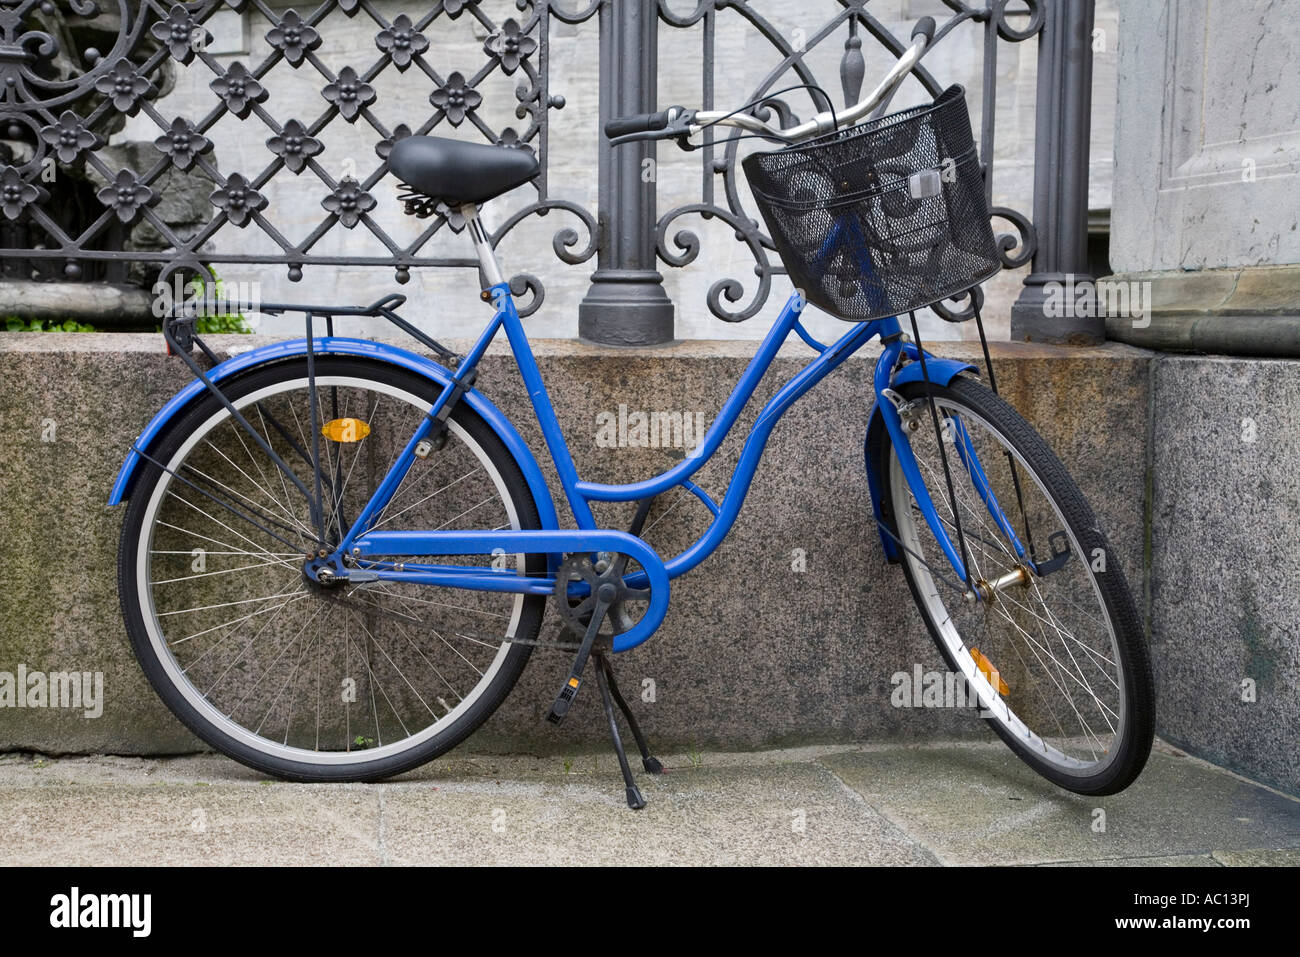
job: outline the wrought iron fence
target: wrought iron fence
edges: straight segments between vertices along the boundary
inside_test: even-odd
[[[899,38],[868,9],[867,1],[840,0],[841,12],[812,31],[801,29],[796,37],[761,16],[754,4],[702,1],[693,12],[673,14],[670,0],[659,0],[660,18],[674,29],[701,25],[706,72],[704,110],[714,109],[714,49],[719,19],[729,13],[743,17],[773,48],[779,58],[751,95],[764,113],[778,112],[784,126],[797,124],[800,119],[783,99],[766,94],[793,81],[818,87],[818,78],[808,65],[808,59],[822,44],[842,44],[838,77],[845,107],[861,100],[866,63],[862,48],[865,34],[897,57],[906,49],[906,38]],[[658,257],[673,266],[685,266],[700,253],[697,237],[686,231],[675,234],[671,250],[667,237],[673,222],[688,214],[716,217],[730,225],[752,253],[760,286],[739,308],[730,309],[724,301],[743,301],[744,289],[737,279],[723,279],[714,284],[708,295],[710,310],[720,318],[736,322],[754,316],[767,300],[773,276],[785,272],[770,254],[772,246],[744,202],[738,176],[737,151],[741,140],[728,136],[719,150],[708,132],[701,155],[701,201],[672,209],[658,218],[655,231]],[[1015,44],[1036,35],[1043,25],[1043,8],[1037,0],[1028,4],[1024,25],[1017,30],[1008,19],[1006,0],[977,8],[959,0],[945,0],[953,15],[937,29],[933,46],[967,21],[981,25],[987,38],[983,67],[980,155],[985,172],[986,197],[991,201],[998,39]],[[1000,243],[1004,267],[1015,268],[1031,260],[1036,243],[1034,226],[1025,214],[1005,207],[992,207],[995,216],[1012,224],[1019,235],[1002,234]],[[945,87],[922,63],[914,72],[929,94],[937,96]],[[970,307],[937,305],[936,311],[952,321],[970,317]]]
[[[490,17],[485,1],[450,0],[399,5],[375,0],[305,0],[291,8],[281,0],[0,0],[0,278],[151,283],[177,275],[207,277],[223,262],[279,266],[295,281],[312,267],[387,266],[403,284],[414,267],[473,267],[472,259],[437,254],[435,236],[463,226],[451,210],[430,220],[414,240],[393,235],[374,212],[389,150],[399,138],[460,127],[502,147],[536,151],[544,162],[532,196],[492,233],[494,244],[526,218],[559,209],[572,218],[553,235],[553,253],[569,265],[597,259],[590,289],[580,308],[580,331],[590,338],[627,344],[671,339],[674,307],[663,291],[659,264],[685,267],[699,256],[701,241],[679,221],[694,214],[726,222],[753,256],[757,285],[750,293],[735,277],[717,281],[707,296],[711,312],[727,321],[751,317],[763,306],[781,266],[736,180],[737,143],[707,141],[700,153],[700,199],[658,214],[654,184],[640,175],[653,144],[613,150],[600,142],[597,210],[551,195],[546,172],[550,114],[565,103],[550,87],[550,42],[554,25],[599,22],[601,67],[589,77],[566,76],[566,83],[598,82],[601,118],[656,109],[659,36],[691,32],[702,45],[704,109],[715,106],[714,45],[722,18],[739,18],[771,44],[772,68],[752,92],[758,113],[794,120],[792,105],[774,94],[784,80],[817,84],[809,59],[818,48],[841,43],[838,83],[845,103],[858,99],[865,74],[864,41],[897,56],[905,46],[869,8],[869,0],[833,0],[831,18],[790,37],[763,15],[763,0],[659,0],[518,0],[513,16]],[[1092,0],[1014,0],[987,1],[941,0],[950,13],[939,27],[932,51],[958,28],[983,31],[980,152],[991,197],[999,47],[1040,37],[1034,218],[1004,207],[993,212],[1013,229],[1001,241],[1005,267],[1035,263],[1022,297],[1032,327],[1034,290],[1058,272],[1086,273],[1084,253]],[[268,205],[269,185],[279,177],[309,180],[319,212],[307,234],[294,238]],[[257,56],[220,57],[210,52],[212,18],[233,11],[264,27]],[[387,122],[377,107],[381,82],[395,73],[428,91],[422,115]],[[484,36],[477,67],[438,61],[438,31],[463,18]],[[367,139],[374,153],[342,177],[324,162],[326,135],[340,125]],[[259,161],[244,169],[218,168],[213,142],[236,122],[240,134],[264,141]],[[514,125],[492,125],[484,99],[488,79],[515,79]],[[206,112],[173,116],[165,96],[177,81],[206,86]],[[330,251],[341,231],[362,231],[382,251]],[[130,148],[112,140],[128,121],[151,128],[152,142]],[[524,273],[511,281],[533,311],[545,293],[538,278]],[[280,102],[270,95],[289,80],[314,86],[319,97]],[[169,210],[166,199],[178,190],[201,195],[200,210]],[[332,33],[356,40],[342,58],[321,53]],[[933,94],[942,86],[923,62],[916,77]]]

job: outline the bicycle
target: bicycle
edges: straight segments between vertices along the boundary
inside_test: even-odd
[[[932,104],[884,116],[884,107],[933,39],[934,20],[923,19],[894,67],[864,101],[837,114],[828,110],[793,128],[777,129],[750,112],[666,111],[608,121],[604,131],[614,145],[656,137],[691,149],[705,130],[726,126],[784,144],[743,161],[752,189],[795,290],[694,453],[658,476],[626,485],[582,481],[555,415],[511,293],[478,216],[479,205],[537,175],[537,160],[528,152],[421,136],[400,140],[389,157],[408,212],[427,217],[441,201],[461,212],[478,257],[493,317],[465,356],[457,356],[396,314],[404,299],[393,295],[367,307],[260,306],[264,312],[304,312],[307,335],[219,362],[183,314],[164,324],[166,342],[196,376],[146,427],[123,464],[109,502],[127,502],[119,555],[119,592],[132,646],[155,690],[181,721],[212,747],[260,771],[295,781],[371,781],[404,772],[449,750],[477,729],[512,689],[539,639],[546,600],[553,599],[573,662],[547,715],[557,724],[569,710],[592,664],[631,808],[644,806],[621,740],[616,711],[624,715],[648,772],[662,772],[615,680],[610,656],[646,642],[665,618],[672,581],[700,565],[730,532],[775,423],[793,403],[877,335],[882,343],[864,452],[872,514],[887,559],[901,567],[913,599],[947,664],[976,694],[980,716],[1022,760],[1054,784],[1082,794],[1114,794],[1138,777],[1152,745],[1154,688],[1138,616],[1117,560],[1075,483],[1035,431],[999,396],[978,307],[977,285],[1000,267],[962,91],[954,86]],[[504,330],[577,528],[565,530],[539,464],[508,419],[474,386],[479,360]],[[761,410],[720,503],[690,479],[720,446],[791,332],[817,353]],[[914,310],[967,290],[975,307],[989,385],[973,365],[934,356],[921,348]],[[707,531],[685,551],[666,560],[640,537],[653,500],[675,487],[685,489],[713,516]],[[385,318],[437,354],[446,364],[379,342],[333,336],[339,315]],[[809,300],[852,323],[830,346],[817,341],[799,320]],[[630,529],[601,528],[592,515],[594,502],[638,503]],[[211,361],[206,370],[190,353],[197,346]]]

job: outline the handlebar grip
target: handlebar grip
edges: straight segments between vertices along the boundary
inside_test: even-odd
[[[923,36],[928,44],[933,41],[936,25],[934,18],[930,16],[925,16],[918,21],[911,34],[911,39],[914,40],[919,36]]]
[[[606,136],[611,139],[621,136],[664,129],[668,126],[670,119],[668,109],[654,113],[636,114],[612,119],[605,124],[604,131]]]

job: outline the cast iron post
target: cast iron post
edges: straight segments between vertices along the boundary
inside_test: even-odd
[[[611,148],[603,135],[604,122],[618,116],[657,110],[657,3],[653,0],[605,0],[600,11],[600,130],[598,183],[600,239],[597,264],[590,288],[579,307],[579,336],[596,342],[621,345],[652,345],[671,341],[674,333],[674,307],[662,287],[663,278],[656,268],[654,234],[656,217],[655,144],[651,141]]]
[[[1087,266],[1087,225],[1094,0],[1047,0],[1044,25],[1039,37],[1036,116],[1035,123],[1034,226],[1038,243],[1029,275],[1011,313],[1011,338],[1018,340],[1083,344],[1103,341],[1105,334],[1104,318],[1046,315],[1047,283],[1065,283],[1072,274],[1076,283],[1092,280]]]

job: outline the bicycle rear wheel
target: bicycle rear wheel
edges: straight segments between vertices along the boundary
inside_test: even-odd
[[[169,708],[207,744],[250,766],[286,779],[310,781],[374,780],[410,769],[448,750],[474,731],[509,693],[528,658],[544,612],[545,598],[381,582],[324,587],[304,575],[305,560],[317,547],[308,500],[216,399],[207,393],[162,434],[143,466],[125,515],[119,553],[119,595],[132,646],[149,680]],[[350,433],[321,438],[327,545],[334,549],[427,413],[433,388],[424,378],[389,364],[326,356],[317,358],[315,395],[320,421],[352,422]],[[529,529],[539,527],[536,504],[514,458],[492,429],[463,402],[449,418],[446,445],[414,465],[371,529]],[[305,359],[255,369],[222,386],[228,398],[309,489],[313,489],[311,393]],[[392,561],[485,565],[544,575],[545,556],[495,556],[390,557]]]
[[[1042,776],[1073,792],[1100,795],[1121,791],[1137,777],[1149,755],[1154,733],[1154,681],[1136,609],[1118,563],[1080,490],[1041,438],[1010,406],[977,382],[959,376],[947,387],[930,387],[942,429],[937,440],[923,382],[899,389],[910,406],[908,435],[928,491],[954,546],[960,521],[978,601],[969,601],[918,507],[893,446],[885,450],[882,468],[886,520],[895,526],[901,546],[901,564],[915,602],[949,668],[963,676],[984,717],[1007,745]],[[1031,572],[1014,545],[1017,539],[1034,563],[1050,563],[1055,554],[1061,566],[1043,575]],[[958,449],[965,435],[983,470],[967,468]],[[950,498],[938,442],[945,443],[955,499]],[[984,500],[990,490],[1008,522],[1000,523]]]

